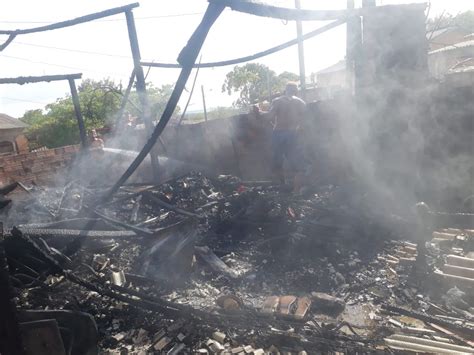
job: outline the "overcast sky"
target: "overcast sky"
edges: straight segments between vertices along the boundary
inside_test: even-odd
[[[132,66],[125,16],[122,14],[89,23],[58,30],[19,36],[0,54],[0,77],[61,74],[83,72],[83,78],[101,79],[107,77],[126,85]],[[177,56],[199,22],[207,6],[207,0],[140,0],[140,5],[134,12],[143,60],[161,62],[176,62]],[[294,23],[242,14],[226,9],[212,28],[202,51],[202,62],[223,60],[252,54],[292,39],[297,35]],[[65,20],[133,2],[124,0],[79,1],[65,0],[16,0],[3,7],[0,13],[0,29],[28,28]],[[41,108],[70,92],[67,82],[22,85],[0,85],[0,112],[20,118],[26,110]],[[305,42],[306,74],[319,71],[345,57],[345,26],[340,27]],[[225,75],[233,67],[224,67],[213,69],[201,69],[197,85],[204,85],[208,107],[230,105],[234,99],[221,91]],[[277,72],[290,71],[298,73],[297,50],[296,46],[258,60]],[[453,14],[474,8],[474,0],[432,0],[430,17],[445,11]],[[150,69],[148,80],[159,86],[165,84],[173,84],[179,73],[178,69]],[[345,9],[346,0],[300,0],[304,9]],[[202,110],[200,90],[196,91],[189,110]],[[419,0],[377,0],[378,5],[402,3],[423,2]],[[304,22],[303,31],[308,32],[325,24],[324,22]],[[268,0],[267,3],[289,7],[294,6],[294,0]],[[188,99],[184,92],[181,104]],[[1,44],[7,36],[0,36]]]

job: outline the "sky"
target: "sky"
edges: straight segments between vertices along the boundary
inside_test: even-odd
[[[133,67],[124,13],[115,16],[63,29],[19,36],[0,54],[0,77],[8,77],[82,73],[84,78],[100,79],[109,78],[126,85]],[[134,10],[142,60],[148,61],[176,63],[177,56],[199,23],[207,5],[207,0],[137,0],[141,5]],[[296,23],[243,14],[226,9],[213,26],[201,51],[202,62],[219,61],[249,55],[293,39],[296,35]],[[0,16],[0,29],[24,29],[62,21],[135,2],[131,0],[74,1],[70,0],[16,0],[3,7]],[[60,82],[19,85],[0,85],[0,112],[16,117],[21,117],[27,109],[40,109],[69,93],[68,83]],[[345,26],[341,26],[305,42],[306,75],[321,70],[343,59],[345,54]],[[200,70],[196,87],[204,86],[207,107],[230,106],[235,98],[220,90],[227,74],[234,66]],[[256,61],[268,66],[278,74],[284,71],[299,73],[297,47],[292,47]],[[474,0],[431,0],[430,17],[438,15],[445,11],[452,14],[474,9]],[[174,83],[179,73],[178,69],[165,69],[151,68],[146,78],[156,86]],[[302,9],[343,9],[346,5],[346,0],[301,0]],[[202,110],[202,100],[199,89],[195,91],[188,110],[195,111]],[[421,0],[377,0],[378,5],[425,2]],[[303,33],[308,32],[326,24],[325,22],[303,22]],[[273,5],[289,7],[294,6],[294,0],[265,0]],[[184,92],[179,106],[183,107],[189,93]],[[190,89],[194,70],[186,88]],[[6,40],[7,36],[0,36],[0,44]],[[356,0],[356,6],[361,2]]]

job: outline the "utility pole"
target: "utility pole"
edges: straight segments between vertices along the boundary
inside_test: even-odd
[[[306,76],[305,72],[304,51],[304,46],[302,38],[303,33],[302,32],[302,22],[299,20],[296,21],[298,44],[299,67],[300,77],[301,95],[304,100],[306,97],[306,82],[305,80]],[[301,9],[300,0],[295,0],[295,5],[296,9]]]
[[[203,104],[204,116],[206,122],[208,120],[206,104],[205,98],[204,87],[205,86],[201,85],[202,98]]]

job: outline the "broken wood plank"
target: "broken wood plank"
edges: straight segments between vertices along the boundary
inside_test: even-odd
[[[55,81],[81,79],[82,75],[80,72],[76,74],[55,75],[37,76],[16,77],[14,78],[0,78],[0,84],[17,84],[22,85],[28,83],[48,82]]]

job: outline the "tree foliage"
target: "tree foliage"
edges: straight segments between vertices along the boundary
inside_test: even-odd
[[[225,81],[222,87],[222,92],[227,92],[230,96],[233,93],[239,93],[239,98],[234,102],[234,106],[241,108],[246,108],[259,101],[270,98],[270,89],[272,94],[283,92],[284,87],[288,81],[296,81],[300,78],[296,74],[288,72],[284,72],[278,75],[273,70],[269,69],[266,65],[258,63],[248,63],[243,66],[235,66],[231,72],[227,73]]]
[[[78,127],[71,95],[67,95],[46,106],[44,110],[30,110],[25,113],[21,120],[29,125],[25,133],[30,141],[30,146],[34,148],[46,146],[50,148],[79,143],[80,139]],[[117,84],[109,79],[98,80],[84,79],[77,89],[82,113],[87,131],[114,125],[120,106],[124,89],[121,84]],[[149,84],[147,90],[149,98],[150,112],[153,118],[159,115],[163,110],[172,89],[172,85],[167,85],[157,88]],[[125,111],[134,116],[140,116],[140,103],[136,91],[132,91]]]

